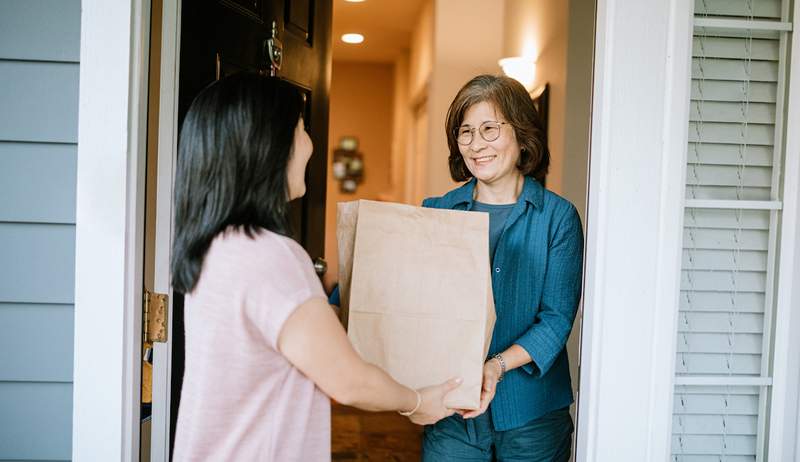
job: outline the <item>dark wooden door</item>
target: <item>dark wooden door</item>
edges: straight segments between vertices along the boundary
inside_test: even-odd
[[[219,77],[243,70],[275,75],[296,85],[304,94],[306,103],[304,119],[314,145],[314,152],[307,167],[305,196],[291,203],[291,221],[295,239],[303,245],[313,260],[324,256],[326,171],[327,161],[328,116],[331,55],[331,0],[187,0],[182,3],[179,84],[179,123],[181,123],[194,97],[205,87]],[[173,440],[183,374],[184,354],[183,298],[176,295],[173,307],[173,336],[171,420],[171,436]],[[269,40],[274,36],[282,45],[282,57],[279,70],[275,67],[269,53]]]

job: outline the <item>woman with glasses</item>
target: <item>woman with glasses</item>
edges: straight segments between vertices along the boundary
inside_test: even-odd
[[[341,403],[372,411],[398,411],[418,424],[429,424],[454,413],[443,405],[444,394],[458,386],[459,380],[414,391],[398,383],[382,370],[363,361],[353,348],[329,304],[306,251],[288,236],[288,202],[305,194],[305,170],[313,149],[301,115],[303,104],[300,92],[286,81],[254,74],[237,74],[214,83],[201,92],[191,105],[182,126],[176,178],[176,228],[171,265],[174,290],[185,294],[186,359],[173,460],[246,461],[329,461],[331,433],[330,396]]]
[[[469,81],[458,93],[449,108],[446,121],[450,173],[453,180],[466,183],[443,196],[425,199],[423,207],[487,212],[490,218],[489,238],[492,281],[497,317],[489,353],[483,372],[483,388],[479,410],[464,411],[424,428],[423,461],[567,461],[570,457],[573,426],[569,411],[573,399],[566,346],[580,299],[583,237],[579,215],[571,203],[542,186],[549,164],[549,155],[541,122],[529,95],[522,85],[509,77],[481,75]]]

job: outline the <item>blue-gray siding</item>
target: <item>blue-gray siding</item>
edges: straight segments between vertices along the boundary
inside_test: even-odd
[[[0,162],[0,327],[4,333],[0,337],[0,460],[69,460],[71,455],[74,308],[75,207],[77,150],[79,57],[80,49],[80,0],[0,0]]]

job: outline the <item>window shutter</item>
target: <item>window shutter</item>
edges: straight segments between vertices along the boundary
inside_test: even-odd
[[[772,295],[781,204],[780,195],[787,33],[790,29],[788,0],[695,0],[695,7],[684,219],[683,246],[677,340],[672,439],[673,462],[751,462],[764,460],[770,377],[770,346],[774,306]]]

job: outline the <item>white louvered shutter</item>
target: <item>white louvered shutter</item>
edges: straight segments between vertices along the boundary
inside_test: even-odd
[[[770,364],[770,344],[773,322],[773,285],[781,204],[780,191],[787,42],[787,31],[791,30],[788,0],[695,0],[689,135],[687,160],[681,291],[679,306],[672,439],[673,462],[751,462],[764,460],[769,391],[772,382]]]

